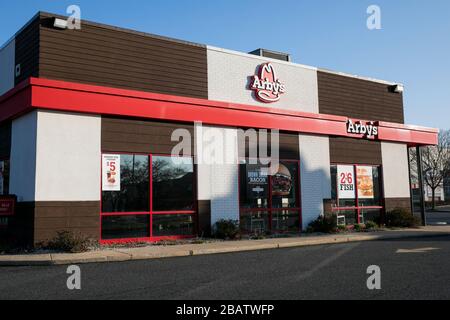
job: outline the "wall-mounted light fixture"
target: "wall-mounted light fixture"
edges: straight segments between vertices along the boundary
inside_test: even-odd
[[[400,94],[404,92],[404,86],[401,84],[398,84],[390,86],[390,88],[391,92]]]
[[[60,29],[66,29],[68,25],[68,24],[67,20],[59,19],[60,18],[55,18],[53,24],[54,27]]]

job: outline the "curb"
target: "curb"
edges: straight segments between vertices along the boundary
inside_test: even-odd
[[[113,250],[97,255],[93,252],[77,254],[54,254],[11,256],[0,256],[0,266],[48,266],[78,264],[114,262],[120,262],[157,259],[176,257],[181,257],[229,253],[245,252],[261,250],[278,249],[331,244],[338,244],[354,242],[416,238],[426,238],[450,235],[450,232],[414,231],[414,233],[408,234],[386,234],[378,235],[374,234],[368,235],[355,235],[332,237],[316,238],[296,240],[289,242],[268,242],[268,240],[256,240],[252,243],[247,245],[239,245],[223,242],[220,247],[212,248],[184,249],[174,250],[171,252],[153,252],[139,253],[127,252],[122,249]],[[79,257],[85,255],[89,257]]]

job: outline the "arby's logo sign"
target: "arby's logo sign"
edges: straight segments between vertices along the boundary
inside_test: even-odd
[[[276,102],[280,100],[280,96],[286,92],[286,87],[276,76],[274,68],[271,63],[265,63],[259,66],[258,74],[253,76],[250,85],[250,89],[254,91],[256,98],[262,102],[267,103],[271,103]]]
[[[347,133],[352,134],[358,135],[362,135],[364,138],[373,139],[377,137],[378,137],[379,129],[378,125],[375,122],[371,121],[367,122],[361,121],[352,121],[350,118],[347,122]]]

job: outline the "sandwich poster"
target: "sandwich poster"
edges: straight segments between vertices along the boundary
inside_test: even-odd
[[[374,191],[373,176],[372,167],[370,166],[359,166],[357,168],[358,198],[363,199],[373,199],[374,197]]]
[[[120,164],[120,155],[103,154],[102,159],[102,191],[121,191]]]
[[[339,199],[355,199],[355,187],[354,170],[354,166],[342,165],[337,167],[338,195]]]

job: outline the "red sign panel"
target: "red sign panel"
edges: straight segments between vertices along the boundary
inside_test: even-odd
[[[15,198],[11,197],[0,197],[0,216],[11,216],[15,214]]]
[[[251,85],[250,89],[255,91],[257,99],[265,103],[271,103],[279,101],[280,95],[286,93],[286,86],[276,77],[274,68],[271,63],[266,63],[261,65],[260,66],[258,75],[253,76]]]

